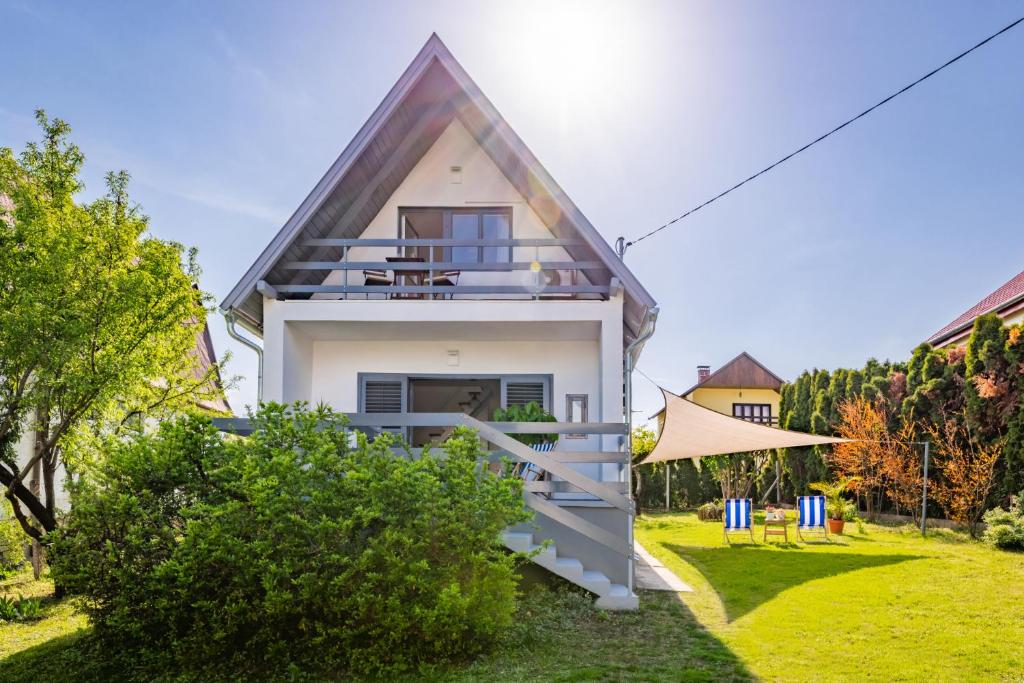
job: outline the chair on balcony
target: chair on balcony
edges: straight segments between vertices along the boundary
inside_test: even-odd
[[[434,286],[453,287],[457,286],[458,281],[461,271],[457,270],[449,270],[427,278],[427,284]],[[433,295],[435,298],[439,296],[443,299],[446,297],[445,292]],[[447,293],[447,299],[453,298],[453,293]]]
[[[372,269],[368,270],[363,270],[364,282],[364,286],[393,286],[394,280],[388,277],[388,272],[385,270]],[[391,294],[385,294],[385,298],[391,298]],[[369,292],[366,297],[369,298]]]

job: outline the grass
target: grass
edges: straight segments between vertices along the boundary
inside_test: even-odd
[[[76,610],[73,601],[67,600],[58,602],[53,599],[53,583],[46,579],[34,581],[30,570],[26,570],[0,581],[0,596],[15,598],[21,596],[42,598],[41,619],[24,622],[0,622],[0,681],[13,680],[47,680],[47,675],[36,679],[31,667],[33,662],[40,661],[57,662],[63,659],[80,637],[87,625],[85,617]],[[31,656],[25,657],[24,652],[32,652]],[[22,665],[27,658],[28,669]]]
[[[637,524],[636,539],[695,589],[681,597],[702,624],[740,659],[753,675],[764,680],[1005,681],[1024,680],[1024,555],[997,551],[948,530],[930,531],[926,539],[914,528],[865,525],[865,534],[847,524],[847,533],[828,543],[815,543],[741,542],[726,547],[719,524],[701,522],[692,514],[647,515]]]
[[[685,594],[643,592],[639,613],[605,613],[593,609],[591,598],[570,588],[527,587],[514,627],[491,655],[416,678],[449,683],[495,681],[676,681],[931,680],[1024,681],[1024,555],[995,551],[954,532],[936,531],[923,540],[913,529],[866,525],[865,534],[852,529],[831,543],[770,543],[724,545],[719,524],[699,522],[693,514],[646,515],[637,523],[637,539],[696,590]],[[70,600],[57,603],[47,597],[42,620],[0,625],[0,681],[117,680],[88,672],[100,670],[87,654],[87,625]],[[24,574],[0,583],[0,594],[50,595],[52,584]]]

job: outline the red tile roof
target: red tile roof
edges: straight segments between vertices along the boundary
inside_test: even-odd
[[[971,324],[975,318],[989,312],[997,312],[1003,307],[1024,296],[1024,270],[1014,277],[930,337],[927,341],[932,344],[943,341],[965,326]]]
[[[217,362],[217,358],[208,326],[204,320],[201,328],[196,337],[196,345],[193,351],[198,359],[198,363],[193,372],[196,379],[200,379],[207,375]],[[219,371],[215,371],[212,380],[212,386],[208,387],[211,395],[198,401],[199,406],[205,409],[231,415],[231,409],[224,392]]]

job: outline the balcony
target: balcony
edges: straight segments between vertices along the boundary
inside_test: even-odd
[[[259,288],[264,295],[279,299],[366,299],[370,297],[388,299],[585,299],[604,300],[612,295],[618,283],[599,284],[600,279],[610,280],[607,265],[599,261],[573,261],[567,255],[564,248],[584,245],[582,241],[565,239],[343,239],[307,239],[302,246],[331,250],[334,260],[287,261],[282,264],[284,270],[296,272],[289,283],[260,283]],[[321,281],[315,284],[303,281],[302,273],[317,270]],[[482,257],[478,260],[467,260],[464,255],[476,248]]]

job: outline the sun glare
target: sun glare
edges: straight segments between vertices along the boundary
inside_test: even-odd
[[[529,90],[533,98],[539,98],[559,114],[560,123],[567,124],[570,116],[616,106],[616,90],[629,73],[631,78],[638,78],[641,73],[633,62],[638,38],[639,15],[627,5],[597,1],[551,2],[527,5],[527,12],[517,3],[513,5],[517,11],[503,17],[515,38],[512,43],[516,57],[516,68],[523,80],[521,87]]]

